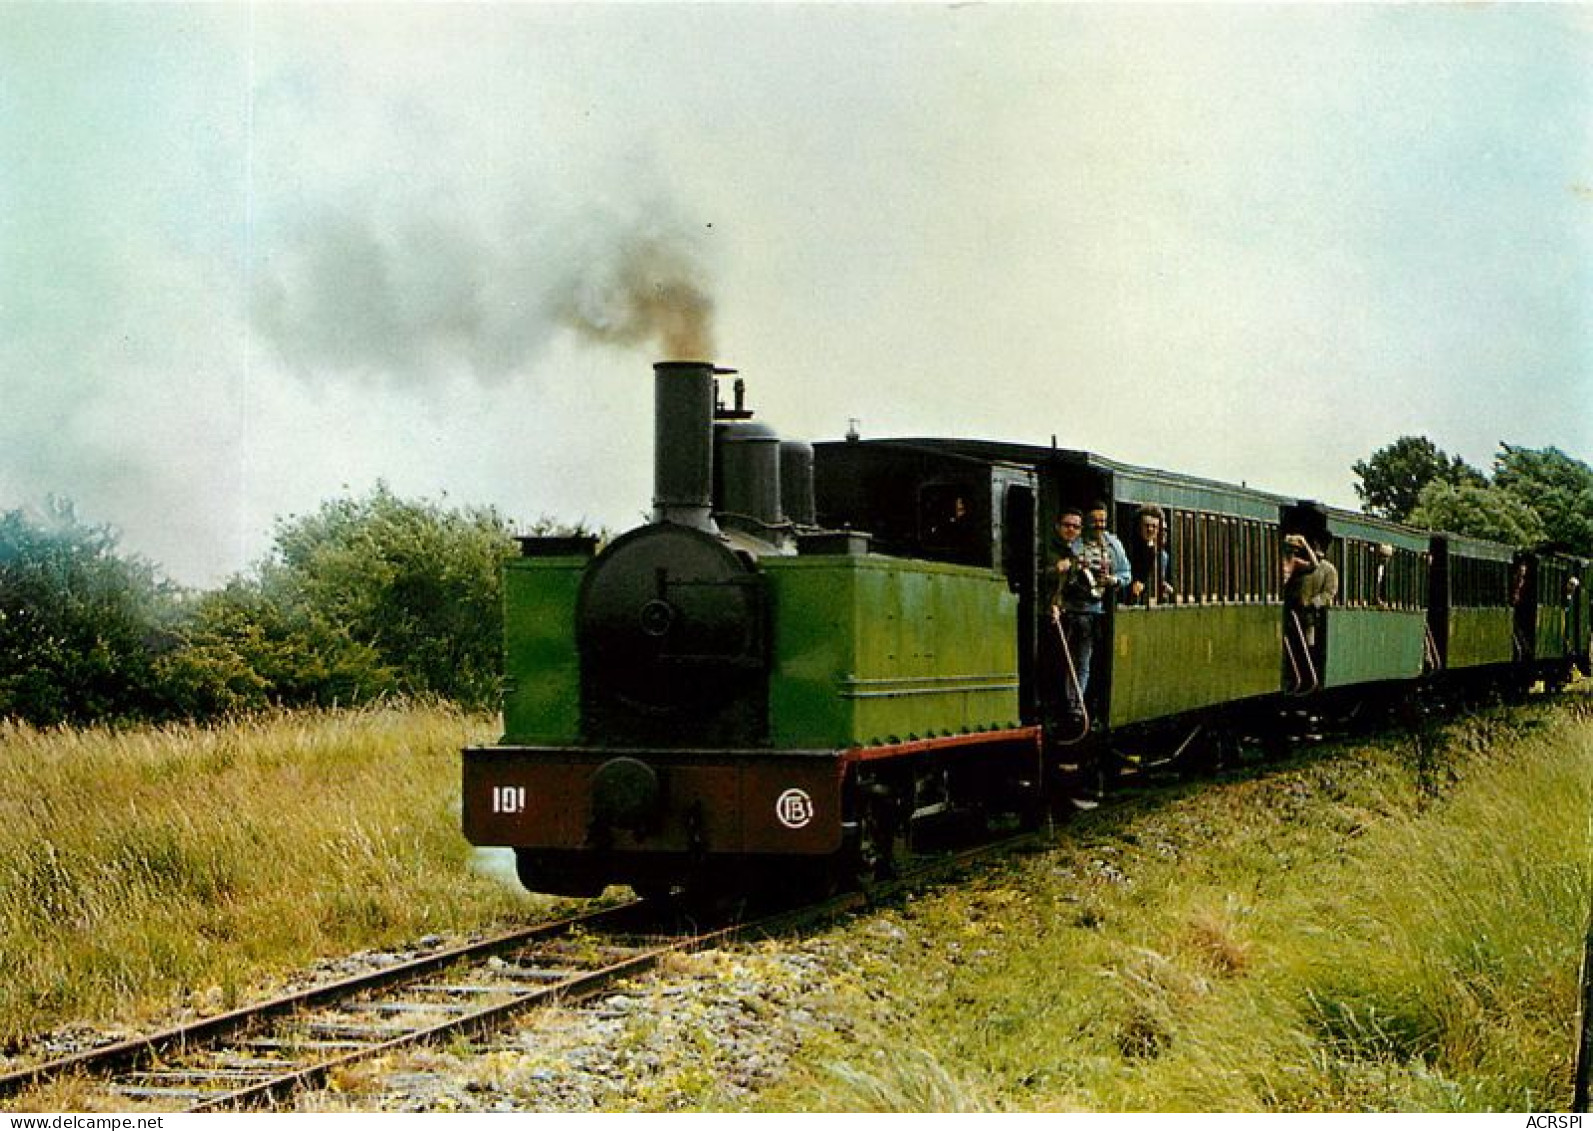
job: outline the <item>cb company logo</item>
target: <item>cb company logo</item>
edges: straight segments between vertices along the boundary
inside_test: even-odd
[[[809,794],[802,789],[790,788],[780,794],[775,803],[775,814],[780,823],[787,828],[795,830],[807,826],[812,820],[815,814],[814,804]]]

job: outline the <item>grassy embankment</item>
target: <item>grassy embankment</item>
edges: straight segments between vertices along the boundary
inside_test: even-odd
[[[471,872],[457,820],[458,748],[496,736],[495,724],[442,709],[397,707],[360,712],[270,717],[214,728],[48,731],[0,723],[0,1049],[29,1034],[69,1022],[133,1024],[182,1004],[210,1012],[229,1007],[270,979],[324,956],[522,916],[531,904],[504,885]]]
[[[867,1110],[1563,1110],[1571,1096],[1579,965],[1593,884],[1593,700],[1585,683],[1559,705],[1488,712],[1451,724],[1422,747],[1396,734],[1275,770],[1094,815],[1071,829],[1061,848],[951,891],[936,893],[834,937],[857,970],[828,1008],[862,1020],[846,1039],[809,1048],[805,1067],[763,1101],[771,1107]]]
[[[1085,819],[1060,835],[1056,849],[812,939],[846,972],[810,1007],[842,1022],[836,1039],[817,1038],[764,1105],[802,1109],[1543,1109],[1569,1102],[1578,961],[1589,907],[1593,765],[1593,702],[1585,691],[1560,704],[1486,713],[1451,725],[1415,758],[1410,738],[1394,735],[1256,774],[1157,795]],[[0,728],[0,1040],[77,1020],[136,1022],[176,1004],[218,1010],[316,957],[524,915],[538,904],[470,871],[456,825],[457,747],[495,734],[492,725],[439,710],[390,710],[117,734]]]

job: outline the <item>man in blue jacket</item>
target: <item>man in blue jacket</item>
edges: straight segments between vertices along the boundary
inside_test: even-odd
[[[1099,502],[1091,504],[1082,516],[1077,508],[1064,507],[1058,514],[1057,532],[1063,546],[1055,564],[1056,589],[1052,604],[1052,619],[1062,625],[1071,662],[1071,672],[1065,673],[1066,698],[1072,723],[1083,729],[1093,655],[1098,645],[1104,643],[1105,598],[1107,591],[1128,587],[1132,581],[1129,559],[1120,540],[1107,529],[1107,506]]]

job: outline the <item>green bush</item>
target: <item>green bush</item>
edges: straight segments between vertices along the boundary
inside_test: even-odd
[[[501,674],[501,566],[515,550],[507,522],[492,510],[401,500],[383,483],[365,497],[330,500],[311,514],[279,521],[272,553],[262,562],[217,590],[194,594],[163,580],[151,564],[118,554],[114,532],[79,522],[69,504],[59,503],[41,518],[14,511],[0,517],[0,716],[42,725],[127,720],[209,719],[277,707],[327,707],[365,703],[392,696],[443,699],[477,709],[496,706]],[[545,533],[556,527],[545,519],[533,528]]]
[[[400,500],[381,483],[367,498],[328,501],[315,513],[278,524],[274,557],[262,572],[262,590],[282,609],[297,617],[318,646],[329,649],[333,672],[349,675],[343,662],[355,660],[349,649],[366,649],[373,666],[388,673],[392,690],[405,695],[433,695],[476,707],[495,704],[501,673],[501,567],[514,548],[505,521],[492,509],[472,508],[446,510],[434,504]]]
[[[79,521],[70,503],[54,502],[42,515],[31,517],[16,509],[0,516],[0,717],[21,717],[41,725],[132,717],[143,714],[155,693],[154,659],[174,592],[143,560],[118,556],[114,532]]]

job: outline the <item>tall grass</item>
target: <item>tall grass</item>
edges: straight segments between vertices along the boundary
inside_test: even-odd
[[[1059,849],[984,881],[926,898],[881,917],[891,929],[839,942],[853,958],[858,981],[841,983],[831,1010],[880,1014],[879,1026],[838,1046],[815,1045],[802,1072],[764,1101],[775,1107],[1054,1110],[1544,1110],[1569,1104],[1577,1011],[1577,977],[1593,889],[1593,716],[1583,695],[1564,705],[1493,713],[1459,721],[1420,749],[1403,734],[1251,778],[1208,785],[1090,819],[1064,834]],[[867,1058],[903,1046],[922,1050],[909,1060]]]
[[[1308,1031],[1345,1058],[1418,1065],[1450,1081],[1456,1107],[1531,1109],[1569,1102],[1579,960],[1590,908],[1590,823],[1593,819],[1593,722],[1585,720],[1545,734],[1508,737],[1506,750],[1485,743],[1469,761],[1459,788],[1427,819],[1403,822],[1376,839],[1350,875],[1364,880],[1364,889],[1336,913],[1322,909],[1332,942],[1300,956],[1296,973],[1306,989]]]
[[[458,749],[485,737],[493,724],[438,707],[385,707],[356,712],[271,716],[209,728],[182,726],[133,730],[42,730],[0,723],[0,1041],[13,1045],[22,1036],[69,1021],[137,1021],[148,1012],[181,1003],[208,1010],[230,1006],[260,981],[332,952],[408,939],[432,930],[468,928],[523,911],[526,903],[505,886],[471,873],[457,825]]]

